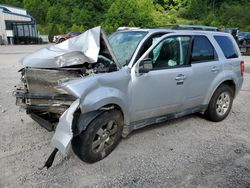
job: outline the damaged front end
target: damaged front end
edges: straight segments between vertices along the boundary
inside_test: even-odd
[[[117,61],[109,45],[105,35],[100,27],[91,29],[80,35],[53,46],[49,46],[29,55],[22,60],[23,68],[20,70],[21,74],[21,83],[16,88],[14,92],[16,99],[16,104],[24,108],[31,117],[43,127],[50,131],[56,130],[51,144],[58,149],[62,154],[66,155],[68,150],[69,144],[73,136],[72,129],[72,123],[75,111],[79,110],[80,98],[65,90],[64,87],[68,81],[76,79],[85,79],[85,77],[93,76],[96,74],[117,71],[121,66]]]
[[[61,115],[63,114],[65,110],[69,108],[69,107],[76,98],[63,90],[59,87],[59,80],[81,77],[81,70],[66,70],[46,69],[25,67],[20,71],[22,75],[21,78],[21,83],[16,88],[15,92],[16,100],[16,104],[21,107],[25,109],[28,114],[43,127],[50,131],[56,130],[55,128]]]

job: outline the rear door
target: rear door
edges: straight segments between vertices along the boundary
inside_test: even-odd
[[[204,35],[197,35],[193,36],[193,44],[191,58],[192,72],[192,76],[188,83],[190,86],[188,90],[187,91],[187,99],[185,103],[185,109],[190,108],[198,106],[200,106],[203,102],[208,92],[211,85],[216,78],[222,71],[222,63],[218,60],[218,56],[216,52],[214,47],[208,38]]]

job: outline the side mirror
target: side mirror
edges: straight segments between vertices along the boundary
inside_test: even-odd
[[[139,73],[147,73],[152,70],[153,66],[153,60],[150,58],[146,58],[144,59],[140,62],[139,69]]]

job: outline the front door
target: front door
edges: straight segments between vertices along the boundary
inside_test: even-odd
[[[153,67],[148,73],[138,73],[138,70],[132,69],[132,83],[130,88],[131,92],[131,122],[149,118],[182,111],[183,101],[185,97],[185,92],[188,86],[184,83],[191,77],[192,70],[188,60],[191,37],[187,36],[178,36],[171,34],[173,35],[163,38],[143,55],[141,59],[148,59],[152,61]],[[135,66],[139,67],[140,62],[136,62]]]

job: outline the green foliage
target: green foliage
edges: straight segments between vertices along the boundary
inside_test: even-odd
[[[82,32],[87,29],[91,28],[98,25],[102,25],[108,34],[114,31],[119,27],[124,26],[151,27],[168,25],[171,24],[199,24],[210,25],[220,27],[238,27],[242,30],[250,30],[250,4],[249,0],[83,0],[12,0],[1,0],[1,4],[4,4],[23,7],[27,8],[30,13],[36,20],[38,25],[38,29],[41,34],[49,34],[51,40],[53,35],[62,34],[72,31],[78,31]]]
[[[0,3],[1,4],[9,5],[14,6],[22,7],[23,5],[23,0],[1,0]]]
[[[75,32],[83,32],[85,30],[83,25],[79,25],[73,24],[70,30],[70,31]]]
[[[156,16],[156,11],[152,1],[148,0],[116,0],[111,6],[108,10],[105,16],[105,20],[103,25],[107,31],[107,32],[111,32],[121,26],[128,26],[147,27],[156,25],[156,20],[155,22],[154,16]]]
[[[46,24],[46,18],[48,10],[50,5],[48,1],[46,0],[25,0],[23,1],[24,7],[26,7],[29,11],[29,12],[36,20],[39,24]]]
[[[220,24],[226,27],[238,27],[244,30],[250,30],[250,10],[249,12],[250,6],[250,2],[246,2],[244,5],[235,3],[229,5],[228,3],[223,3],[220,8],[218,12],[219,15],[220,13],[220,17],[218,19],[219,24]]]

